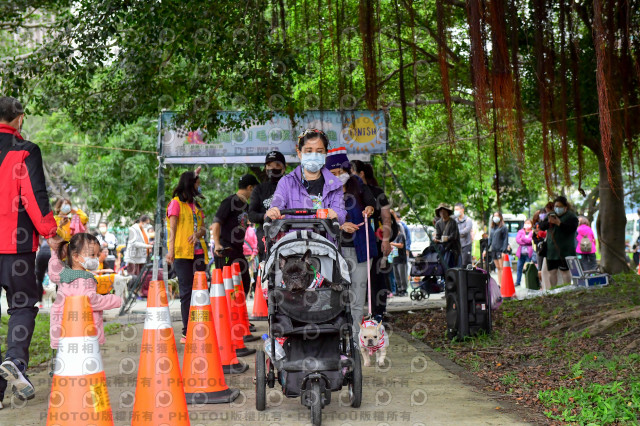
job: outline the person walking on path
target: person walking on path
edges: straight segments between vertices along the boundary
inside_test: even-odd
[[[363,315],[364,307],[367,295],[368,274],[367,253],[368,249],[370,258],[376,258],[377,252],[374,234],[369,221],[365,221],[365,216],[371,217],[374,211],[375,200],[369,188],[365,186],[361,179],[352,173],[351,166],[344,147],[329,151],[326,161],[325,166],[332,174],[338,178],[343,185],[345,207],[347,211],[346,222],[341,225],[342,235],[342,253],[349,266],[349,271],[351,280],[350,293],[352,320],[354,337],[358,335]],[[369,239],[367,242],[367,232],[365,226],[369,226]]]
[[[435,213],[439,219],[435,224],[436,236],[434,241],[441,244],[444,251],[443,255],[445,263],[448,268],[459,266],[461,247],[459,228],[456,221],[452,220],[453,210],[447,203],[442,203],[436,208]]]
[[[531,220],[525,220],[523,228],[519,230],[516,236],[516,241],[518,245],[517,253],[516,254],[518,258],[517,271],[517,277],[515,286],[519,286],[521,282],[521,279],[525,263],[530,262],[533,256],[533,233]]]
[[[20,399],[32,399],[36,392],[26,374],[29,362],[29,349],[35,325],[35,320],[38,310],[36,306],[42,295],[38,288],[35,271],[36,257],[40,236],[45,238],[51,250],[57,250],[62,240],[57,234],[57,224],[50,207],[46,185],[41,152],[37,145],[22,138],[21,131],[25,116],[23,106],[13,97],[0,97],[0,183],[0,267],[0,291],[5,290],[9,317],[6,339],[6,351],[4,359],[0,366],[0,409],[7,387]]]
[[[571,256],[576,256],[576,232],[579,224],[577,216],[571,209],[566,197],[560,196],[554,200],[554,211],[547,216],[542,222],[540,228],[547,231],[547,255],[543,263],[542,271],[543,279],[543,289],[548,290],[558,284],[571,283],[571,275],[566,261],[566,257]],[[559,274],[561,282],[557,282]]]
[[[258,255],[258,242],[255,228],[250,222],[246,229],[244,241],[243,246],[243,253],[247,262],[250,277],[250,281],[252,286],[255,281],[254,275],[257,269],[257,264],[256,260]],[[249,294],[247,292],[247,297]]]
[[[506,254],[508,250],[508,231],[501,212],[495,212],[492,217],[492,221],[490,227],[488,246],[488,253],[495,263],[498,280],[498,284],[501,286],[502,273],[503,269],[503,254]]]
[[[150,217],[147,215],[141,215],[135,223],[130,228],[129,226],[128,235],[127,246],[125,251],[124,260],[127,266],[127,271],[132,275],[138,275],[147,262],[147,258],[151,253],[153,246],[150,242],[149,237],[146,231],[147,227],[150,223]]]
[[[286,161],[284,155],[278,151],[271,151],[266,155],[265,162],[265,171],[267,179],[255,187],[250,198],[248,211],[249,219],[255,226],[258,245],[258,257],[260,261],[265,259],[264,233],[263,228],[265,214],[271,206],[272,199],[278,183],[285,173],[286,169]]]
[[[465,209],[463,203],[457,203],[454,208],[454,215],[459,230],[461,250],[461,266],[463,267],[472,264],[473,224],[473,222],[471,218],[465,215]]]
[[[326,135],[323,131],[315,129],[308,129],[298,136],[297,154],[301,161],[300,165],[280,180],[274,193],[270,209],[265,213],[272,220],[281,219],[281,210],[293,208],[310,209],[327,209],[327,219],[337,219],[341,226],[345,221],[346,213],[343,196],[342,183],[326,169],[325,164],[328,149],[329,141]]]
[[[237,192],[229,196],[222,201],[217,210],[214,218],[212,230],[215,247],[214,256],[216,268],[221,269],[225,266],[229,266],[233,263],[239,263],[243,282],[243,287],[245,294],[249,294],[251,282],[247,261],[244,255],[243,247],[247,228],[249,224],[248,213],[248,201],[253,190],[259,183],[256,177],[250,174],[245,174],[239,179]]]
[[[372,225],[376,235],[381,235],[381,238],[376,236],[376,247],[378,255],[371,260],[371,272],[372,315],[381,321],[385,315],[388,295],[390,291],[389,277],[392,273],[392,268],[386,265],[387,257],[392,252],[392,247],[390,243],[392,223],[390,203],[384,192],[380,187],[375,176],[373,168],[370,164],[366,164],[359,160],[351,161],[356,175],[361,178],[365,185],[369,188],[375,199],[374,213],[371,218]]]
[[[118,240],[114,234],[108,231],[108,225],[106,221],[101,221],[98,227],[99,233],[97,237],[102,247],[106,247],[111,255],[115,255],[115,251],[118,244]]]
[[[392,284],[392,290],[396,296],[407,296],[408,280],[407,268],[408,260],[406,246],[406,236],[404,227],[399,226],[397,236],[391,244],[393,248],[393,259],[392,257],[393,273],[389,276],[393,275],[394,280]],[[394,210],[392,214],[399,224],[399,220]]]
[[[588,271],[592,271],[597,269],[596,252],[596,245],[595,236],[587,218],[582,215],[579,219],[579,225],[577,229],[577,239],[576,252],[579,256],[583,270]]]
[[[167,206],[168,228],[168,234],[166,262],[172,264],[178,279],[183,327],[180,343],[185,343],[189,314],[194,275],[196,271],[204,271],[208,261],[207,247],[204,238],[206,231],[204,224],[204,214],[197,199],[202,196],[200,192],[200,180],[197,174],[191,170],[181,174],[178,184],[174,190],[172,199]]]
[[[54,217],[58,225],[59,230],[59,234],[65,241],[69,241],[74,234],[80,232],[84,232],[84,228],[88,222],[88,216],[81,209],[72,207],[72,202],[68,199],[58,199],[55,204],[54,209],[55,215]]]

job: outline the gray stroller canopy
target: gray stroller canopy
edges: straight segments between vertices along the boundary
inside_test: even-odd
[[[290,232],[279,240],[271,249],[265,264],[264,271],[265,275],[269,274],[271,270],[275,266],[274,272],[279,272],[279,255],[287,256],[296,255],[303,255],[307,250],[311,250],[311,255],[316,258],[321,262],[323,274],[327,279],[335,282],[336,278],[332,276],[333,274],[333,263],[337,262],[340,275],[342,279],[350,283],[349,266],[347,262],[342,255],[338,251],[335,245],[326,238],[314,232],[306,230],[299,230]]]

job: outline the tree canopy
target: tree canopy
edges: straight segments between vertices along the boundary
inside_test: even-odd
[[[82,0],[74,2],[44,0],[1,5],[0,85],[2,92],[27,99],[30,114],[62,113],[74,133],[83,132],[82,144],[116,149],[79,149],[74,172],[81,173],[91,193],[105,192],[102,208],[134,187],[142,191],[133,196],[140,208],[148,209],[154,195],[155,155],[118,149],[155,150],[155,134],[151,122],[163,108],[178,111],[180,119],[192,127],[205,126],[212,135],[220,128],[243,126],[243,122],[222,122],[217,110],[241,110],[243,119],[265,120],[274,112],[291,115],[313,109],[385,109],[390,119],[388,159],[421,215],[428,218],[439,201],[465,201],[478,216],[500,208],[522,213],[543,194],[569,193],[579,205],[599,199],[602,219],[609,224],[600,229],[604,265],[613,271],[624,269],[624,194],[634,191],[640,124],[637,117],[640,73],[640,3],[632,1],[569,0],[401,0],[390,2],[367,0],[285,0],[132,2],[127,0]],[[373,162],[400,209],[408,208],[378,157]],[[231,190],[231,169],[209,172]],[[38,28],[40,39],[25,41]],[[63,132],[60,140],[73,141]]]

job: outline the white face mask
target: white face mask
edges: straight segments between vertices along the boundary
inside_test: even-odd
[[[348,173],[342,173],[336,177],[341,181],[341,182],[343,186],[345,185],[348,180],[349,180],[350,176]]]
[[[310,153],[301,153],[301,164],[303,169],[312,173],[316,173],[324,166],[326,158],[326,154],[314,152]]]
[[[101,226],[100,225],[99,230],[102,234],[105,234],[107,231],[107,227],[105,226]]]
[[[454,210],[454,216],[457,218],[461,216],[461,211],[459,210]]]
[[[71,212],[71,206],[68,204],[63,204],[61,207],[60,212],[63,214],[67,214]]]
[[[84,262],[80,262],[80,265],[85,269],[89,271],[94,271],[98,269],[99,265],[99,259],[96,257],[89,257],[91,258],[86,258]]]
[[[493,222],[496,224],[500,223],[500,217],[496,216],[493,217]]]

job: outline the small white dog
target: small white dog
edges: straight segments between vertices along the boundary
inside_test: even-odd
[[[371,366],[370,356],[374,354],[376,355],[376,362],[379,366],[383,366],[386,356],[386,351],[389,343],[385,331],[384,325],[373,320],[365,320],[360,326],[359,340],[360,344],[360,351],[364,360],[364,366]]]

